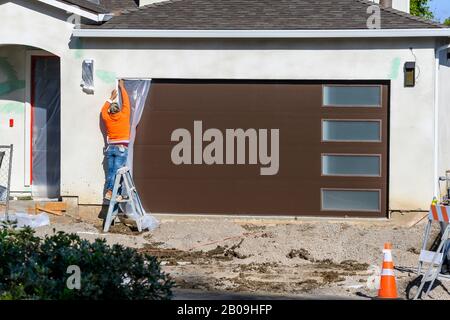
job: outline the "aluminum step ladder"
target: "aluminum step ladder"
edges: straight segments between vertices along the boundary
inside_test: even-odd
[[[442,266],[445,259],[445,255],[448,241],[450,240],[450,226],[449,221],[450,207],[441,205],[432,205],[429,212],[427,225],[425,229],[424,239],[419,258],[418,274],[422,276],[421,282],[414,298],[414,300],[418,299],[421,295],[424,287],[427,282],[430,282],[429,286],[424,296],[425,298],[430,292],[436,279],[444,279],[449,280],[450,276],[441,273]],[[426,247],[430,236],[433,220],[446,225],[440,239],[439,245],[436,251],[427,251]],[[425,272],[423,271],[425,264],[428,265]]]
[[[114,220],[118,217],[124,216],[135,221],[139,232],[142,232],[142,222],[146,213],[143,207],[129,169],[128,167],[123,167],[118,170],[116,174],[112,195],[109,206],[107,215],[104,224],[103,231],[108,232],[110,227]]]

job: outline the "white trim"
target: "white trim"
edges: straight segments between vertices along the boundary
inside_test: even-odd
[[[90,20],[97,22],[102,22],[110,20],[113,16],[112,14],[99,14],[93,13],[73,5],[66,4],[55,0],[36,0],[38,1],[46,4],[60,9],[70,13],[75,14]]]
[[[79,37],[102,37],[109,38],[113,37],[130,38],[369,38],[392,37],[450,37],[450,28],[431,28],[427,29],[365,29],[343,30],[168,30],[124,29],[75,29],[72,36]]]
[[[435,56],[435,79],[434,84],[435,88],[434,93],[434,161],[433,184],[434,188],[433,192],[436,199],[439,199],[439,170],[438,166],[439,164],[439,102],[439,81],[440,59],[440,55],[441,51],[445,50],[450,48],[450,44],[447,44],[436,49]]]

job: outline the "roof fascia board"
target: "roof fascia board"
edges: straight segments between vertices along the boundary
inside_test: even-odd
[[[382,38],[391,37],[395,38],[408,37],[450,37],[450,28],[431,28],[427,29],[364,29],[342,30],[164,30],[130,29],[75,29],[73,35],[77,37],[127,38]]]
[[[65,4],[55,0],[37,0],[40,2],[60,9],[80,16],[95,22],[102,22],[110,20],[113,16],[112,14],[99,14],[93,13],[78,7],[74,5]]]

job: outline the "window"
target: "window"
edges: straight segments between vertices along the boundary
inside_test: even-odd
[[[373,176],[377,177],[381,176],[381,156],[377,155],[322,155],[322,175],[333,175],[356,176]]]
[[[331,141],[374,142],[381,142],[381,120],[322,120],[322,141]]]
[[[321,193],[322,201],[322,211],[357,211],[380,212],[380,190],[342,190],[322,189]]]
[[[323,86],[323,105],[333,107],[381,107],[381,86]]]

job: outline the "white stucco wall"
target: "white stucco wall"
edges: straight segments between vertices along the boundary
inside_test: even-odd
[[[24,63],[26,54],[26,47],[22,46],[0,46],[0,144],[13,144],[15,148],[13,152],[12,180],[11,191],[26,190],[29,188],[24,188],[25,184],[25,156],[24,137],[26,118],[25,95],[26,67]],[[6,177],[6,166],[0,169],[0,185],[6,181],[1,181],[2,177]],[[13,127],[10,127],[10,119],[14,122]]]
[[[62,196],[78,196],[81,204],[99,204],[102,200],[104,178],[102,150],[104,142],[100,127],[99,109],[114,87],[114,80],[121,77],[168,78],[277,79],[325,80],[391,80],[390,121],[390,153],[389,186],[390,209],[427,209],[433,193],[433,154],[434,50],[435,44],[433,39],[312,40],[148,40],[142,41],[121,39],[115,40],[85,39],[80,43],[70,41],[70,26],[56,17],[48,17],[29,8],[23,8],[8,2],[0,7],[0,21],[7,21],[8,31],[0,30],[0,44],[10,42],[31,45],[45,49],[60,56],[62,65],[62,160]],[[95,59],[95,95],[84,94],[80,87],[82,59]],[[415,88],[403,88],[403,63],[416,60],[421,72]],[[443,135],[442,139],[449,141],[450,132]],[[414,56],[408,47],[413,47]]]
[[[165,41],[159,40],[147,41],[145,45],[134,40],[123,40],[115,42],[104,40],[84,40],[86,50],[85,57],[95,59],[95,70],[110,73],[111,77],[180,78],[267,79],[312,79],[391,80],[390,147],[390,171],[389,184],[391,209],[413,209],[426,208],[432,196],[433,190],[433,114],[434,44],[433,40],[360,40],[356,42],[349,40],[291,40],[281,41],[269,40],[241,41],[171,40]],[[94,119],[99,107],[114,85],[96,78],[96,95],[73,98],[81,101],[86,113],[90,113]],[[421,71],[415,88],[403,88],[403,62],[416,60],[408,47],[412,47]],[[102,146],[102,139],[92,137],[89,130],[84,138],[91,141],[92,153]],[[69,86],[76,86],[79,76],[70,77],[72,82]],[[80,137],[65,137],[75,143]],[[101,154],[94,160],[101,163]],[[134,49],[123,51],[122,46]],[[125,61],[137,61],[141,62],[130,64]]]
[[[450,137],[450,89],[449,91],[450,83],[450,60],[447,60],[447,50],[443,50],[440,55],[439,78],[439,149],[439,175],[443,176],[447,170],[450,170],[450,142],[447,137]],[[445,193],[445,183],[441,182],[441,192]]]

